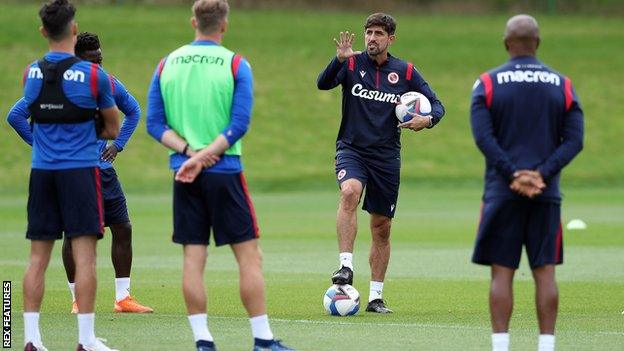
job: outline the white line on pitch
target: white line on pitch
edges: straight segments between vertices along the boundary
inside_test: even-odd
[[[316,324],[321,325],[340,325],[363,326],[382,327],[386,326],[395,327],[425,328],[442,329],[467,330],[491,330],[487,327],[476,327],[456,325],[431,324],[421,323],[382,323],[360,322],[335,321],[313,320],[297,320],[274,318],[270,318],[271,321],[286,323]],[[587,331],[565,330],[558,330],[559,334],[576,333],[595,335],[601,335],[624,336],[624,332],[610,331],[599,331],[593,332]],[[215,316],[208,315],[208,319],[237,320],[245,321],[249,318],[243,317]],[[158,314],[158,316],[162,316],[181,317],[181,315],[171,314]],[[529,331],[524,329],[513,329],[510,331]]]

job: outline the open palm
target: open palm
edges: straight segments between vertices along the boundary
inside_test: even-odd
[[[340,32],[338,41],[336,38],[333,39],[336,46],[337,57],[340,62],[342,62],[352,56],[357,55],[361,53],[360,51],[353,51],[352,46],[355,34],[347,32]]]

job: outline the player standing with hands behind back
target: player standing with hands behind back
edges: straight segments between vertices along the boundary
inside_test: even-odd
[[[363,209],[370,213],[370,224],[372,243],[369,258],[371,273],[369,300],[366,311],[380,313],[391,313],[382,299],[383,283],[390,256],[390,227],[395,212],[400,180],[400,128],[408,128],[417,132],[425,128],[431,128],[438,123],[444,114],[444,107],[428,84],[412,64],[392,56],[387,50],[395,40],[396,22],[392,16],[382,13],[376,13],[369,16],[364,24],[366,52],[353,51],[354,34],[341,31],[339,40],[334,39],[336,46],[336,56],[319,76],[317,83],[319,90],[329,90],[341,84],[343,89],[342,110],[342,119],[336,143],[336,165],[335,170],[341,194],[337,217],[337,229],[339,250],[340,268],[331,278],[334,284],[353,284],[353,246],[357,231],[357,221],[356,210],[362,194],[366,187]],[[417,91],[426,96],[432,104],[432,114],[424,117],[413,113],[413,119],[398,126],[394,108],[401,95],[410,91]]]
[[[471,118],[472,131],[477,145],[486,158],[485,186],[481,219],[472,262],[491,266],[492,277],[489,300],[493,333],[492,340],[493,351],[507,351],[509,346],[509,323],[513,307],[513,278],[525,245],[536,288],[536,303],[540,334],[538,351],[554,351],[555,339],[554,335],[558,306],[558,292],[555,280],[555,265],[563,263],[559,181],[561,170],[581,151],[583,143],[583,113],[570,80],[546,66],[535,57],[540,41],[538,24],[532,16],[519,15],[511,18],[507,23],[504,40],[510,59],[507,63],[481,75],[475,84],[472,95]]]
[[[262,256],[258,243],[259,232],[253,207],[242,171],[241,154],[241,139],[248,129],[253,101],[253,80],[251,68],[247,61],[221,45],[228,23],[229,6],[226,0],[199,0],[194,3],[191,24],[195,32],[195,40],[169,54],[157,67],[148,94],[147,128],[150,135],[171,150],[170,166],[177,173],[173,185],[174,242],[183,245],[184,262],[182,284],[188,315],[198,351],[212,351],[217,349],[207,324],[206,297],[204,285],[204,273],[211,230],[215,246],[230,245],[239,266],[240,296],[250,318],[255,351],[288,351],[293,350],[275,339],[270,327],[265,305],[264,282],[262,271]]]

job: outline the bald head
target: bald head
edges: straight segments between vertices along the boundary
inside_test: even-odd
[[[522,14],[514,16],[508,20],[505,31],[504,39],[505,45],[511,56],[529,55],[534,56],[537,50],[540,41],[538,24],[534,17]]]

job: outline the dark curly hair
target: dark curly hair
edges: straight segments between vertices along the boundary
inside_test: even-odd
[[[86,32],[81,32],[77,37],[77,41],[75,45],[75,52],[76,56],[80,56],[87,51],[92,51],[100,49],[100,42],[97,34]]]
[[[77,9],[67,0],[52,0],[42,6],[39,11],[39,15],[41,19],[44,28],[48,34],[49,38],[56,41],[63,39],[69,35],[70,31],[70,25],[74,18]]]
[[[391,16],[387,14],[383,13],[374,13],[367,18],[364,27],[365,30],[371,27],[375,26],[379,26],[383,28],[389,35],[394,35],[396,28],[396,23],[395,19]]]

